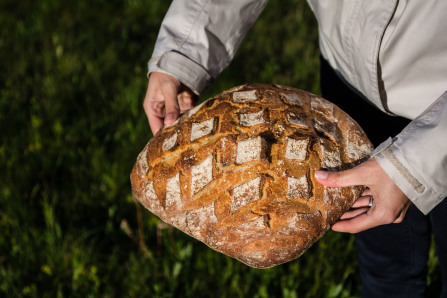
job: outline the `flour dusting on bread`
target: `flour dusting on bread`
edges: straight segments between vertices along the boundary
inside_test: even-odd
[[[136,198],[149,210],[166,222],[203,242],[213,249],[235,258],[252,267],[267,268],[292,260],[302,254],[328,230],[362,193],[365,187],[328,188],[318,183],[314,177],[315,171],[322,169],[333,170],[342,170],[350,168],[367,158],[373,148],[367,137],[355,121],[337,107],[324,99],[304,91],[285,86],[252,84],[233,88],[205,101],[179,118],[173,125],[165,127],[152,138],[138,157],[131,175],[132,188]]]

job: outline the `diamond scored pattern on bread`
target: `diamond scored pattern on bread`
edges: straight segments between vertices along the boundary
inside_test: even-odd
[[[173,125],[164,128],[150,141],[139,155],[131,175],[132,187],[136,198],[148,209],[163,220],[203,242],[213,249],[235,258],[252,267],[261,268],[271,267],[297,258],[323,235],[353,203],[365,187],[327,188],[316,182],[314,178],[315,171],[320,169],[341,170],[350,168],[367,158],[373,147],[358,124],[332,103],[304,91],[288,87],[253,84],[236,87],[212,98],[186,113]]]

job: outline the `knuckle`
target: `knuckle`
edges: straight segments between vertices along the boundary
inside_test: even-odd
[[[144,104],[143,102],[143,107],[146,113],[147,114],[152,116],[161,117],[165,114],[165,107],[164,102],[145,102]]]
[[[182,107],[192,107],[194,104],[194,102],[192,98],[190,97],[179,97],[179,105]]]

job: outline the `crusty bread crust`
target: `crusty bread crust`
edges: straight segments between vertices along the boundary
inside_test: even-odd
[[[327,231],[360,195],[365,187],[327,188],[316,182],[314,178],[315,171],[320,169],[339,170],[350,168],[367,157],[373,148],[367,137],[357,123],[335,105],[310,93],[293,88],[274,85],[251,84],[237,87],[216,96],[186,113],[174,124],[161,130],[149,142],[139,156],[131,174],[132,187],[135,197],[148,209],[163,220],[220,252],[235,258],[252,267],[267,268],[286,262],[298,257]]]

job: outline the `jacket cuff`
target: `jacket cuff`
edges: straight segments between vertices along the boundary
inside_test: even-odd
[[[443,199],[436,194],[412,168],[408,163],[396,145],[392,141],[394,140],[390,139],[385,142],[383,147],[379,150],[376,149],[372,156],[373,156],[386,173],[400,189],[413,203],[423,214],[427,215],[436,205],[440,203]]]
[[[155,71],[165,73],[175,77],[193,92],[197,95],[200,95],[212,78],[210,74],[203,67],[187,57],[176,51],[165,52],[161,57],[151,58],[148,63],[148,77],[150,73]]]

